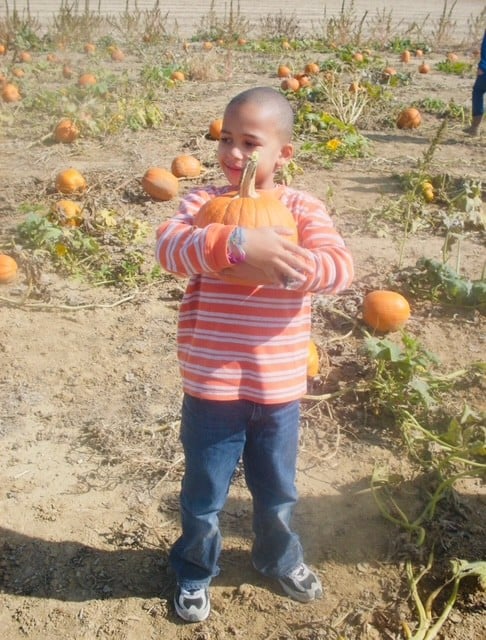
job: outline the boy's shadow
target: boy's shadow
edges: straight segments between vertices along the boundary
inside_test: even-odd
[[[0,527],[0,592],[20,596],[55,599],[74,602],[132,597],[145,598],[171,598],[174,586],[174,577],[168,563],[168,543],[161,548],[118,549],[106,550],[73,541],[52,541],[30,536]],[[364,478],[359,482],[342,485],[333,496],[302,496],[295,512],[294,527],[301,536],[307,562],[312,565],[325,564],[329,562],[355,567],[358,563],[379,563],[396,559],[396,545],[400,530],[381,516]],[[268,581],[253,569],[250,558],[252,505],[249,496],[235,497],[231,494],[221,515],[221,526],[224,540],[220,563],[222,571],[214,583],[236,589],[243,583],[268,586]],[[470,559],[479,558],[485,551],[484,538],[472,529],[465,538],[454,534],[455,551],[460,552],[467,543]],[[423,479],[406,483],[401,497],[406,499],[406,506],[419,512],[423,507]],[[479,522],[484,522],[484,500],[473,500],[470,505],[469,518],[474,511]],[[453,509],[448,515],[448,522],[457,521],[457,526],[465,529],[466,517]],[[178,535],[175,525],[170,534]]]
[[[84,601],[94,599],[133,597],[151,598],[163,596],[165,590],[170,587],[168,578],[167,555],[156,549],[136,549],[104,550],[73,541],[50,541],[26,535],[0,527],[0,592],[40,598],[51,598],[67,601]]]

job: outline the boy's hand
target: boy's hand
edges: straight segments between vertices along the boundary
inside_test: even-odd
[[[308,252],[284,237],[293,234],[292,230],[284,227],[266,227],[254,229],[245,228],[242,246],[246,255],[245,263],[230,268],[229,272],[240,277],[245,277],[243,267],[252,267],[258,270],[253,272],[254,276],[261,278],[259,284],[270,284],[281,286],[290,279],[300,283],[306,282],[306,274],[312,273],[313,269],[308,260]],[[252,273],[249,268],[247,272],[250,278]]]

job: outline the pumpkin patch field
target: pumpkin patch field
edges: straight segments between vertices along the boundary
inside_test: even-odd
[[[470,99],[486,17],[483,3],[432,2],[428,19],[394,18],[392,10],[378,7],[362,15],[350,1],[315,25],[306,24],[304,15],[280,12],[253,19],[233,2],[221,13],[214,2],[190,35],[181,36],[159,4],[110,16],[65,4],[43,24],[28,12],[0,12],[0,630],[4,640],[232,640],[479,640],[486,637],[486,187],[486,123],[480,136],[469,137]],[[313,296],[307,394],[303,400],[297,485],[301,496],[293,519],[309,562],[323,578],[324,598],[306,605],[292,601],[251,567],[252,507],[242,468],[237,470],[220,522],[224,538],[220,573],[211,584],[212,612],[206,623],[183,625],[172,608],[173,579],[167,553],[179,534],[179,491],[184,459],[178,437],[182,394],[176,355],[177,314],[186,282],[161,270],[154,261],[155,233],[160,223],[175,213],[182,197],[198,185],[225,183],[215,157],[225,104],[238,92],[260,84],[282,91],[294,109],[294,157],[277,179],[322,198],[355,257],[356,278],[349,289],[337,296]],[[207,225],[212,211],[204,211],[194,224]]]

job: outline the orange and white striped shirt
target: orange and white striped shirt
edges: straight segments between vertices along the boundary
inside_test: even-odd
[[[298,228],[299,244],[308,250],[314,271],[299,289],[291,290],[262,286],[252,287],[225,282],[213,274],[231,266],[227,252],[227,244],[234,225],[211,224],[204,228],[194,227],[194,216],[206,201],[229,191],[230,187],[207,186],[203,189],[192,191],[182,200],[178,212],[157,229],[156,259],[166,271],[190,278],[180,308],[178,328],[178,355],[185,392],[198,398],[219,401],[244,399],[263,404],[283,403],[299,399],[306,391],[306,369],[311,323],[311,294],[315,292],[334,294],[348,287],[353,277],[353,262],[342,238],[335,228],[324,204],[312,195],[286,186],[277,187],[274,194],[293,214]]]

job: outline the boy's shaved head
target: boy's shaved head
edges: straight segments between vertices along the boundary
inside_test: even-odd
[[[274,118],[275,126],[279,132],[284,142],[291,142],[294,123],[294,116],[293,111],[287,99],[281,93],[270,87],[262,86],[252,88],[244,91],[232,98],[225,109],[228,110],[238,107],[245,104],[253,104],[261,108]]]

